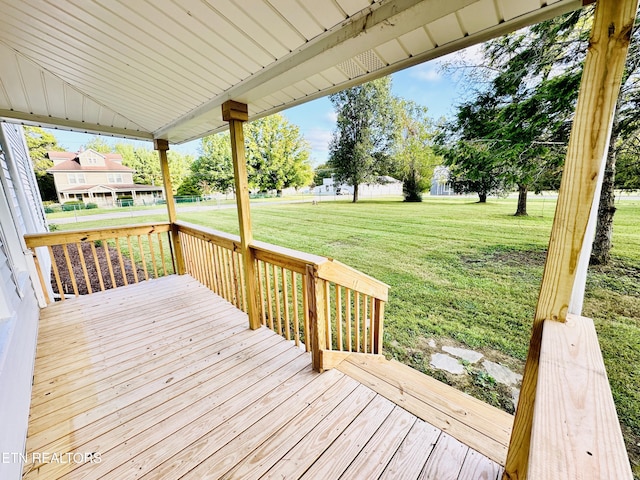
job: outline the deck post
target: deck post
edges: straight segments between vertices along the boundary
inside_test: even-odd
[[[578,276],[586,274],[586,268],[578,267],[590,253],[588,227],[591,210],[597,208],[599,192],[615,108],[639,0],[598,0],[573,123],[540,292],[534,320],[530,345],[503,478],[511,480],[527,478],[530,446],[543,325],[545,320],[564,322],[571,311],[576,295],[573,287],[584,288],[584,281]]]
[[[260,312],[257,299],[258,289],[256,274],[256,267],[255,254],[251,246],[253,240],[250,210],[250,203],[244,143],[243,124],[248,118],[248,105],[229,100],[222,105],[222,116],[224,120],[229,122],[231,147],[234,173],[235,190],[241,242],[241,252],[243,256],[243,263],[246,285],[247,311],[251,329],[257,329],[261,327]]]
[[[162,174],[169,222],[171,225],[171,235],[173,244],[177,274],[182,275],[186,273],[181,245],[177,227],[175,224],[176,218],[176,209],[173,194],[167,155],[169,148],[168,140],[163,139],[154,139],[154,149],[158,151]]]
[[[309,333],[310,339],[305,341],[310,343],[311,348],[313,369],[319,372],[324,372],[322,357],[322,351],[328,349],[326,334],[326,311],[324,307],[326,300],[326,291],[324,281],[318,277],[317,265],[307,265],[306,270],[306,286],[307,290],[305,294],[307,298],[309,325]]]

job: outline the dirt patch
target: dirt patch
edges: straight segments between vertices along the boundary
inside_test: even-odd
[[[537,267],[543,267],[545,262],[547,251],[538,249],[524,250],[518,250],[510,248],[504,248],[498,246],[488,249],[479,256],[461,256],[461,263],[471,265],[481,265],[491,263],[518,267],[522,266]]]
[[[100,278],[104,289],[109,289],[135,282],[134,267],[130,259],[123,256],[122,261],[124,268],[123,272],[118,254],[114,249],[109,248],[109,256],[105,251],[104,245],[100,243],[92,249],[92,243],[82,241],[80,253],[75,243],[67,245],[68,256],[73,276],[76,282],[78,293],[82,295],[90,293],[86,280],[88,276],[90,288],[94,292],[102,290]],[[64,295],[74,295],[72,278],[68,268],[64,250],[60,244],[52,247],[55,262],[57,266]],[[54,293],[59,293],[58,285],[53,270],[50,277]],[[145,278],[144,271],[139,264],[134,266],[139,280]],[[81,260],[81,253],[84,259],[86,269],[86,277]],[[110,265],[113,273],[113,282],[109,269]]]

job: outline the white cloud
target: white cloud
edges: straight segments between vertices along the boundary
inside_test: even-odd
[[[440,80],[442,76],[439,70],[439,64],[422,64],[412,69],[410,74],[413,78],[424,81],[429,82],[436,82]]]
[[[311,153],[311,158],[321,163],[327,160],[329,149],[329,144],[331,140],[332,134],[330,130],[318,128],[312,128],[305,131],[304,136],[307,141],[310,145],[312,150]]]
[[[333,110],[329,111],[325,114],[325,119],[333,123],[334,125],[337,121],[337,112],[336,112]]]

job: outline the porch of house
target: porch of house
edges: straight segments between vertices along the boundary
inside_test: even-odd
[[[171,275],[52,304],[42,310],[40,324],[24,474],[23,479],[96,478],[310,478],[497,479],[502,475],[513,417],[404,366],[364,353],[348,355],[336,368],[317,374],[305,345],[278,334],[265,326],[252,331],[245,313],[189,275]],[[40,457],[42,452],[66,452],[60,461]]]

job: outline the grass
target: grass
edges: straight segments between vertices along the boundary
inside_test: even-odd
[[[386,309],[384,345],[386,354],[506,409],[504,398],[507,393],[479,372],[471,372],[466,382],[456,384],[456,380],[429,367],[430,353],[427,345],[429,339],[472,348],[521,372],[526,355],[530,333],[555,206],[553,198],[531,198],[528,217],[514,217],[515,203],[513,199],[493,200],[486,204],[476,204],[470,199],[448,198],[429,198],[420,204],[406,204],[399,201],[366,200],[354,205],[346,201],[299,204],[262,205],[252,211],[255,237],[260,240],[312,253],[333,257],[391,285],[390,300]],[[594,318],[625,438],[636,476],[640,475],[640,200],[626,200],[619,203],[614,226],[613,264],[609,267],[590,269],[583,314]],[[233,208],[180,214],[179,219],[234,233],[238,232],[236,212]],[[163,220],[166,216],[158,215],[143,221]],[[113,224],[125,224],[133,219],[117,219]]]

